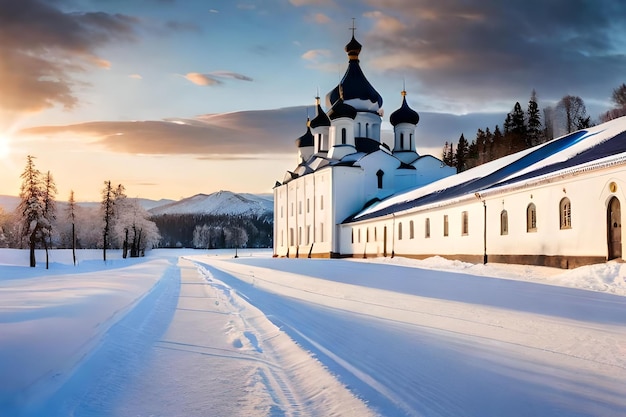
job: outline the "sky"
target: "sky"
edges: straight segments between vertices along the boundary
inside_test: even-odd
[[[344,47],[350,38],[354,18],[355,36],[363,46],[360,57],[362,70],[384,99],[383,138],[388,141],[392,132],[387,117],[401,105],[400,91],[406,87],[408,103],[422,116],[416,132],[418,152],[439,155],[445,141],[456,141],[462,132],[472,139],[477,129],[500,125],[517,100],[525,107],[534,88],[541,108],[552,105],[567,94],[582,97],[592,118],[611,108],[611,91],[626,81],[626,3],[618,0],[539,1],[451,0],[241,0],[0,0],[0,195],[18,195],[27,155],[34,155],[36,168],[53,176],[58,189],[57,200],[67,200],[72,189],[78,202],[99,200],[104,181],[124,185],[130,197],[177,199],[221,190],[270,194],[275,183],[297,165],[295,140],[306,131],[306,116],[314,116],[314,96],[324,96],[337,84],[348,65]]]

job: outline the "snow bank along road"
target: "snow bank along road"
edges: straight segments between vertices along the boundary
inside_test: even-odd
[[[129,266],[125,263],[79,270],[68,268],[38,276],[13,276],[15,268],[0,265],[0,415],[15,416],[465,416],[624,416],[626,407],[626,297],[559,286],[479,276],[464,273],[346,260],[270,259],[268,255],[237,258],[201,255],[189,250],[182,259],[166,251],[155,251],[148,257]]]

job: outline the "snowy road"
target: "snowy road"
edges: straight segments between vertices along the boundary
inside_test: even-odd
[[[265,251],[232,259],[232,254],[198,255],[197,251],[154,251],[145,259],[107,263],[84,261],[80,267],[54,265],[49,272],[3,265],[5,252],[0,251],[0,416],[252,416],[498,416],[624,416],[626,402],[626,268],[618,263],[565,272],[528,267],[439,264],[449,271],[428,269],[428,264],[401,265],[405,260],[310,260],[271,259]],[[564,285],[605,289],[601,292],[569,288]],[[489,278],[488,274],[518,278],[514,279]]]

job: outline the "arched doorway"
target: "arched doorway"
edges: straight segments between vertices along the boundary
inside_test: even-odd
[[[608,260],[614,259],[622,257],[621,225],[621,209],[619,200],[615,197],[612,197],[608,204],[607,211],[608,258]]]

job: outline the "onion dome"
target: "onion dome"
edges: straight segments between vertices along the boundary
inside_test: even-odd
[[[296,140],[296,146],[299,148],[306,147],[310,147],[314,146],[314,137],[311,132],[311,130],[309,125],[309,121],[307,118],[307,132]]]
[[[332,120],[345,117],[349,118],[354,120],[357,115],[357,111],[353,106],[346,104],[340,97],[330,109],[328,113],[328,117]]]
[[[330,126],[331,124],[330,120],[326,113],[322,110],[320,103],[320,97],[316,97],[316,117],[310,121],[309,126],[314,129],[318,127],[326,126]]]
[[[343,90],[343,101],[352,106],[358,111],[378,112],[382,106],[383,100],[381,96],[369,82],[366,78],[360,67],[358,57],[361,50],[361,45],[353,36],[351,41],[346,45],[345,49],[349,58],[348,67],[342,79],[338,85],[326,95],[326,103],[327,107],[332,106],[340,97],[339,87],[341,86]]]
[[[409,107],[406,101],[406,91],[402,91],[402,103],[401,107],[390,115],[390,123],[395,126],[401,123],[409,123],[415,125],[417,125],[419,121],[419,117],[418,113]]]

